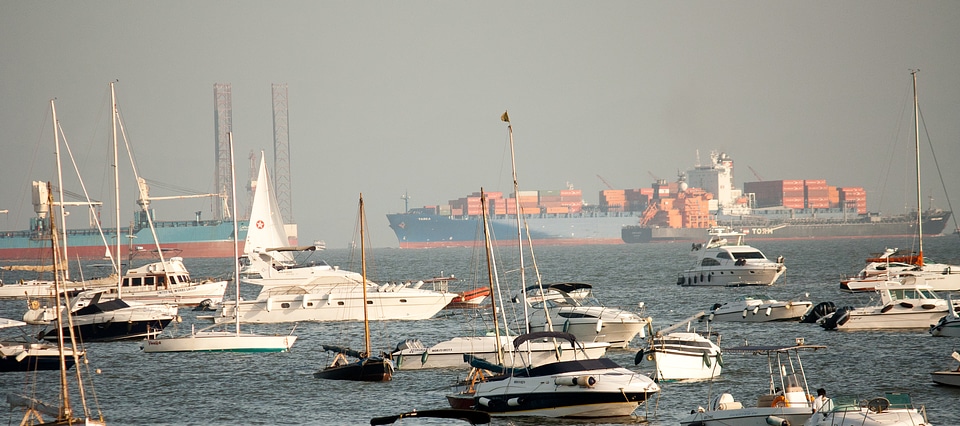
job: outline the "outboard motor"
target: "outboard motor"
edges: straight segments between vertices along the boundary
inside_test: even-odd
[[[841,326],[846,323],[849,318],[849,312],[854,307],[846,306],[838,309],[831,315],[827,317],[824,317],[820,323],[821,327],[827,330],[835,330],[839,326]]]
[[[835,303],[827,301],[829,302],[822,302],[813,306],[806,312],[802,315],[799,322],[802,323],[808,323],[812,324],[817,323],[818,320],[836,311]]]

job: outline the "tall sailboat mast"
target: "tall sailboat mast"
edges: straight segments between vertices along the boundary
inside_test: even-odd
[[[507,111],[501,115],[501,120],[507,123],[508,127],[511,157],[512,173],[516,211],[517,226],[520,282],[521,282],[521,295],[524,300],[523,304],[524,318],[528,318],[528,312],[526,300],[526,294],[525,273],[523,249],[523,242],[521,220],[522,213],[516,168],[512,128]],[[525,332],[530,333],[529,323],[525,319]]]
[[[233,220],[234,272],[234,283],[236,288],[235,326],[235,331],[238,336],[240,335],[239,303],[240,303],[239,274],[239,258],[238,235],[238,228],[237,219]],[[233,217],[236,218],[237,211],[236,192],[236,183],[234,161],[234,147],[233,143],[232,132],[228,132],[228,137],[229,147],[232,190],[232,207]]]
[[[65,220],[66,214],[63,207],[64,198],[63,193],[62,167],[60,155],[59,128],[56,111],[54,98],[50,100],[55,146],[55,153],[58,176],[58,185],[59,199],[61,204],[60,213],[60,220],[63,237],[62,252],[63,259],[69,259],[68,255]],[[69,280],[69,267],[66,266],[68,262],[64,262],[64,267],[63,276],[64,280]],[[62,272],[55,267],[54,274],[59,274]],[[50,214],[52,218],[53,213],[51,210]],[[50,208],[52,209],[53,204],[50,204]]]
[[[923,241],[922,218],[922,206],[920,160],[920,143],[919,120],[919,109],[917,89],[917,75],[919,69],[911,71],[913,82],[915,126],[915,138],[916,168],[917,198],[917,222],[919,241],[918,266],[922,267],[924,263],[923,258]]]
[[[121,245],[120,200],[119,187],[119,172],[117,130],[117,117],[118,113],[114,87],[115,82],[110,83],[112,113],[111,115],[112,131],[114,173],[115,193],[116,236],[116,251],[113,256],[115,260],[118,280],[117,284],[118,290],[118,299],[122,296],[122,269],[120,249]]]
[[[365,255],[365,214],[362,194],[361,192],[359,202],[359,220],[361,259],[363,304],[364,320],[365,356],[369,357],[371,353],[371,345],[369,323],[368,318],[367,295],[367,279]]]
[[[481,188],[481,207],[485,242],[484,240],[486,255],[488,278],[488,286],[490,293],[491,309],[493,313],[493,320],[495,341],[497,349],[496,356],[497,365],[504,365],[504,356],[501,342],[500,329],[497,313],[498,312],[496,298],[499,292],[496,292],[494,286],[494,267],[492,245],[491,238],[489,232],[488,219],[487,200],[483,188]]]

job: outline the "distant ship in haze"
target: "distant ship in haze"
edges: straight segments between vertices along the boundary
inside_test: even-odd
[[[516,204],[518,200],[535,245],[615,244],[669,241],[701,241],[709,228],[724,224],[747,234],[750,239],[799,239],[916,236],[916,213],[885,217],[866,211],[866,194],[862,187],[829,187],[825,180],[790,180],[747,182],[742,191],[733,187],[733,160],[724,153],[711,153],[711,164],[695,166],[673,182],[658,179],[651,188],[600,190],[598,204],[585,203],[581,190],[571,188],[556,190],[522,191],[517,194],[487,193],[491,230],[500,244],[516,244]],[[402,248],[469,247],[479,241],[481,207],[479,193],[474,194],[441,204],[409,209],[404,213],[387,214],[387,218]],[[925,236],[943,233],[951,212],[936,210],[923,213],[923,229]]]

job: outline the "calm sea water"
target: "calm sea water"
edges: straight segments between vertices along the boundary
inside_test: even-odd
[[[317,380],[311,375],[330,361],[320,344],[362,345],[362,323],[305,323],[243,327],[246,331],[294,333],[300,337],[290,353],[256,354],[205,353],[141,354],[139,342],[88,344],[90,368],[102,371],[94,376],[94,396],[111,425],[171,424],[369,424],[369,418],[416,409],[446,408],[446,386],[466,374],[459,370],[399,371],[388,383],[360,383]],[[675,285],[676,274],[690,265],[689,244],[628,245],[538,248],[536,261],[545,282],[570,281],[593,283],[597,297],[607,305],[637,310],[641,302],[657,328],[670,325],[713,305],[748,293],[763,293],[780,300],[806,295],[815,303],[828,300],[854,305],[867,303],[868,297],[841,293],[838,288],[839,275],[857,273],[867,255],[891,247],[910,248],[910,241],[873,239],[867,240],[760,242],[755,243],[768,257],[785,256],[788,272],[775,286],[764,288],[688,288]],[[868,398],[887,391],[908,392],[916,403],[926,405],[931,424],[960,425],[960,390],[934,385],[928,373],[955,366],[949,354],[960,345],[960,339],[934,338],[925,332],[827,332],[814,325],[794,323],[741,324],[723,323],[716,328],[722,335],[721,347],[750,344],[790,344],[799,336],[809,344],[825,344],[828,349],[805,355],[804,362],[811,388],[825,387],[830,394],[856,393]],[[636,416],[591,422],[542,419],[497,419],[493,424],[624,424],[677,425],[680,419],[719,392],[728,392],[741,401],[752,401],[767,389],[765,356],[728,355],[721,378],[712,382],[665,383],[661,393],[636,411]],[[408,250],[376,249],[367,265],[379,281],[454,274],[461,279],[452,289],[472,288],[476,271],[483,271],[482,251],[467,249]],[[371,327],[375,346],[388,351],[404,338],[418,337],[428,344],[475,332],[473,313],[447,313],[427,321],[373,323]],[[55,389],[57,373],[39,372],[34,379],[18,373],[0,374],[0,393]],[[960,240],[955,235],[925,239],[925,253],[929,259],[960,265]],[[233,273],[230,259],[190,260],[185,261],[195,278],[228,276]],[[499,248],[498,256],[506,261],[500,272],[503,281],[516,288],[516,248]],[[348,250],[329,250],[321,254],[331,263],[359,271]],[[610,351],[607,356],[634,370],[633,358],[642,341],[636,339],[631,350]],[[0,301],[0,317],[20,318],[26,309],[23,301]],[[182,309],[183,323],[165,330],[165,336],[188,332],[197,314]],[[19,424],[21,411],[6,412],[7,424]],[[20,277],[8,271],[2,277],[7,283]],[[529,258],[527,284],[535,283]],[[247,298],[254,297],[256,289],[241,288]],[[416,421],[407,424],[441,424],[446,422]],[[45,399],[55,401],[55,393]]]

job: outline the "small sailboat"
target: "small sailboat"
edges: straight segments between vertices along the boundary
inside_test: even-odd
[[[265,335],[245,333],[241,333],[239,318],[235,318],[235,331],[223,331],[211,330],[221,325],[215,324],[199,331],[192,330],[191,334],[183,337],[152,339],[145,340],[141,350],[146,353],[170,352],[288,352],[297,339],[296,335]],[[233,211],[236,218],[236,188],[233,164],[233,142],[231,133],[229,140],[231,167],[233,186]],[[239,279],[239,264],[234,261],[234,281],[236,285],[236,299],[240,300]],[[239,256],[239,251],[237,239],[237,221],[233,221],[234,227],[234,240],[235,258]]]
[[[923,234],[920,150],[920,114],[917,86],[917,75],[920,70],[912,70],[914,119],[915,128],[916,182],[917,209],[916,222],[918,249],[917,253],[900,253],[898,249],[888,250],[878,258],[867,259],[867,265],[856,278],[841,280],[840,286],[841,290],[853,292],[860,291],[873,291],[891,279],[910,284],[916,283],[926,285],[936,291],[960,291],[960,266],[948,264],[926,262],[923,250]]]
[[[369,322],[367,314],[366,291],[366,273],[365,242],[364,233],[366,224],[362,193],[359,201],[360,245],[363,282],[364,308],[364,335],[365,351],[361,352],[333,345],[322,345],[324,350],[337,353],[331,365],[314,373],[314,377],[322,379],[362,381],[370,381],[374,382],[391,380],[394,369],[393,361],[385,357],[371,356],[371,344]],[[348,361],[347,356],[358,359],[355,361]]]

